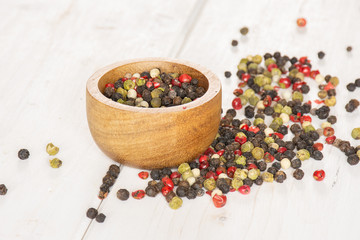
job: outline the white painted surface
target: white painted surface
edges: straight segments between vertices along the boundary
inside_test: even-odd
[[[331,111],[339,116],[334,130],[341,139],[350,139],[351,128],[359,126],[359,110],[351,114],[345,112],[344,106],[347,101],[358,96],[360,89],[351,94],[345,89],[346,84],[360,77],[360,32],[360,3],[354,0],[345,2],[340,0],[324,1],[193,1],[80,1],[1,1],[0,44],[0,62],[2,78],[0,85],[0,183],[5,183],[9,190],[7,196],[0,196],[0,239],[81,239],[90,221],[84,215],[88,207],[97,207],[101,202],[96,196],[102,178],[112,161],[106,158],[94,144],[87,127],[84,97],[86,79],[98,68],[123,59],[152,56],[170,56],[197,62],[214,71],[223,80],[223,110],[229,109],[233,97],[232,91],[238,82],[235,74],[238,61],[249,54],[279,51],[290,56],[309,56],[313,64],[321,73],[336,75],[342,80],[337,92],[338,105]],[[92,222],[85,239],[315,239],[360,239],[357,217],[360,213],[359,166],[352,167],[347,164],[345,156],[336,149],[326,146],[324,161],[304,161],[305,176],[302,182],[292,179],[292,169],[286,170],[289,179],[283,184],[265,184],[253,187],[251,195],[245,196],[236,193],[228,194],[228,204],[223,209],[216,209],[207,195],[193,201],[184,199],[183,207],[177,211],[171,210],[160,195],[153,199],[119,201],[116,197],[116,190],[123,187],[130,190],[143,189],[147,182],[136,177],[139,170],[125,166],[109,196],[101,203],[100,210],[108,217],[103,224]],[[45,146],[50,141],[60,147],[59,157],[64,163],[61,169],[49,168]],[[315,182],[311,175],[314,169],[324,168],[327,175],[323,182]],[[18,161],[17,152],[20,148],[28,148],[32,154],[28,161]],[[297,17],[304,17],[309,21],[306,29],[298,29],[295,22]],[[241,37],[239,31],[242,26],[248,26],[250,31],[247,37]],[[231,70],[234,76],[227,80],[222,76],[225,70]],[[321,50],[327,54],[320,62],[315,55]],[[230,44],[232,39],[239,39],[239,47],[233,48]],[[354,50],[349,54],[344,49],[351,44]],[[316,94],[315,84],[312,84],[312,99]]]

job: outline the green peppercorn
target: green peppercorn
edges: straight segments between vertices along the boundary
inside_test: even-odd
[[[360,138],[360,128],[354,128],[351,133],[352,138],[357,139],[355,140],[359,140]]]
[[[310,158],[310,154],[308,150],[304,149],[300,149],[296,154],[296,157],[302,161],[306,160]]]
[[[181,104],[185,104],[191,102],[192,100],[190,98],[186,97],[182,100]]]
[[[262,61],[262,56],[258,55],[255,55],[253,58],[253,62],[257,64],[260,64]]]
[[[153,98],[150,103],[153,108],[159,108],[161,105],[161,98]]]
[[[258,126],[256,125],[263,124],[264,123],[264,119],[260,118],[256,118],[253,123],[253,125]]]
[[[310,124],[310,125],[305,126],[304,129],[305,133],[309,132],[314,131],[316,130],[313,125]]]
[[[132,80],[128,79],[130,80],[126,80],[124,83],[124,89],[126,90],[133,89],[135,86],[135,84]]]
[[[303,99],[303,94],[301,92],[297,91],[293,92],[292,96],[292,100],[295,101],[296,100],[300,100],[302,103]]]
[[[234,189],[239,190],[237,189],[243,185],[243,183],[242,179],[238,178],[233,178],[231,182],[231,185]]]
[[[285,106],[281,109],[281,113],[286,113],[284,114],[291,115],[292,114],[292,110],[291,107],[287,106]]]
[[[253,89],[250,88],[246,90],[244,90],[246,91],[242,94],[249,99],[251,96],[255,95],[255,93]]]
[[[155,89],[151,91],[151,96],[153,99],[156,98],[161,98],[161,97],[163,93],[163,91],[158,88]]]
[[[337,105],[336,104],[336,100],[335,96],[331,96],[330,98],[325,99],[324,104],[329,107]]]
[[[209,191],[211,191],[215,189],[216,187],[216,182],[213,178],[210,178],[206,179],[203,183],[204,188]]]
[[[188,163],[183,163],[178,167],[178,171],[181,175],[182,174],[187,171],[191,171],[191,169]]]
[[[256,76],[255,75],[254,82],[254,83],[261,87],[265,84],[265,76],[261,74]]]
[[[331,77],[329,81],[335,88],[339,83],[339,79],[336,77]]]
[[[250,169],[248,173],[248,179],[249,177],[252,181],[253,180],[257,179],[260,174],[260,170],[258,169],[252,168],[254,169]]]
[[[46,149],[47,153],[52,156],[52,155],[56,155],[59,151],[59,148],[55,146],[51,143],[49,143],[48,145],[47,143]]]
[[[264,172],[261,176],[263,180],[263,181],[268,182],[273,182],[274,180],[274,178],[273,174],[272,174],[268,172]]]
[[[245,142],[241,147],[241,151],[244,152],[251,152],[254,148],[253,144],[249,141]]]
[[[265,66],[267,67],[271,64],[276,64],[275,60],[273,58],[269,58],[265,60]]]
[[[246,157],[242,155],[240,156],[236,156],[234,161],[236,162],[234,163],[245,166],[246,164]]]
[[[169,203],[170,208],[175,209],[175,210],[181,207],[183,202],[182,199],[177,196],[173,197]]]
[[[243,106],[247,104],[248,102],[248,98],[246,96],[242,95],[239,96],[239,97],[241,101],[241,103]]]
[[[263,149],[259,147],[255,147],[251,152],[253,156],[256,160],[259,160],[263,158],[264,156],[264,151]],[[257,179],[255,178],[253,179],[251,180],[253,180]]]
[[[194,177],[193,172],[190,170],[183,172],[182,175],[183,180],[186,180],[191,177]]]
[[[55,158],[51,160],[49,160],[50,164],[51,167],[54,168],[58,168],[62,166],[62,161],[60,159],[56,158]]]

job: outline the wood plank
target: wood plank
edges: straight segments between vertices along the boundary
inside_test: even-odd
[[[345,238],[357,239],[356,221],[350,220],[360,212],[360,207],[356,204],[360,199],[360,193],[355,190],[360,181],[359,168],[347,165],[345,156],[336,149],[325,145],[325,159],[321,161],[307,161],[302,165],[306,175],[301,182],[292,178],[292,170],[286,170],[289,179],[283,184],[265,184],[260,187],[254,186],[250,195],[244,196],[235,193],[228,196],[228,204],[223,209],[215,209],[208,195],[193,201],[184,199],[183,207],[176,211],[171,210],[162,196],[154,198],[145,198],[141,201],[130,199],[125,203],[116,199],[116,189],[126,188],[131,191],[144,188],[147,184],[136,176],[139,170],[127,168],[121,175],[105,203],[101,207],[101,211],[109,216],[103,225],[94,224],[89,231],[88,239],[124,237],[134,239],[220,239],[314,239],[318,238],[333,239]],[[261,1],[255,4],[251,0],[235,1],[209,1],[202,11],[199,19],[180,52],[178,57],[202,64],[212,70],[223,79],[223,110],[230,108],[233,97],[232,92],[238,82],[235,73],[237,64],[240,58],[252,54],[279,51],[286,54],[299,56],[308,55],[312,60],[313,66],[322,72],[339,76],[341,82],[337,97],[338,103],[332,112],[340,116],[335,127],[336,134],[341,138],[349,139],[350,129],[355,126],[354,119],[359,119],[359,111],[349,114],[344,112],[344,105],[351,98],[355,98],[357,93],[348,93],[345,88],[346,84],[360,76],[352,69],[358,69],[360,53],[356,44],[360,36],[354,29],[358,29],[360,24],[357,20],[359,7],[356,1],[349,1],[346,6],[340,1],[325,2],[321,1],[312,2],[296,1],[287,2],[281,1]],[[315,182],[312,178],[312,171],[321,168],[326,169],[326,179],[322,182]],[[305,29],[298,29],[296,25],[296,17],[306,17],[309,23]],[[240,37],[239,29],[243,26],[247,26],[251,29],[248,37]],[[321,61],[315,56],[320,49],[326,53],[325,59]],[[233,72],[231,79],[226,79],[222,76],[227,69]],[[239,47],[233,48],[230,44],[232,39],[239,39]],[[345,51],[346,45],[353,45],[354,50],[350,55]],[[316,94],[315,84],[310,83],[313,89],[308,98],[314,98]],[[242,111],[238,111],[239,117],[243,118]],[[351,140],[354,145],[358,145],[357,141]],[[319,120],[313,123],[318,126]]]
[[[174,4],[157,0],[149,2],[121,1],[95,1],[75,0],[46,2],[38,0],[30,3],[26,1],[17,1],[3,2],[0,11],[2,18],[0,25],[0,63],[2,67],[2,80],[0,86],[3,92],[0,96],[0,134],[0,183],[5,183],[9,190],[6,196],[0,197],[0,239],[81,239],[90,221],[85,215],[87,208],[99,206],[100,201],[96,196],[103,177],[112,161],[105,157],[92,140],[87,124],[85,110],[85,87],[87,79],[100,67],[122,59],[152,56],[169,56],[178,33],[182,28],[187,16],[183,14],[181,18],[177,16],[177,11],[191,8],[192,1],[183,1]],[[64,162],[60,169],[51,169],[48,162],[50,158],[45,151],[45,147],[50,141],[61,148],[58,157]],[[31,155],[27,161],[20,161],[17,157],[17,151],[21,148],[29,148]]]

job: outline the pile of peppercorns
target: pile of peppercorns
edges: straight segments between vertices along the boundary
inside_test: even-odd
[[[360,155],[360,147],[352,147],[349,142],[337,139],[332,125],[337,122],[336,116],[330,114],[330,108],[336,104],[336,92],[335,88],[339,83],[339,78],[330,75],[322,76],[318,70],[312,70],[312,66],[307,57],[299,58],[283,56],[278,51],[273,54],[268,53],[264,55],[265,66],[261,66],[264,57],[257,55],[241,59],[236,74],[240,81],[237,88],[233,92],[236,97],[232,102],[233,109],[229,109],[221,119],[218,133],[212,144],[199,158],[192,162],[181,164],[175,172],[168,168],[151,170],[150,175],[151,179],[146,189],[133,192],[132,197],[139,199],[145,196],[154,197],[161,192],[169,204],[171,208],[176,209],[182,206],[182,198],[192,199],[202,196],[206,193],[210,195],[216,208],[226,205],[226,193],[238,191],[242,194],[249,194],[252,186],[274,181],[280,183],[284,182],[288,178],[285,170],[290,168],[294,169],[292,174],[295,179],[301,180],[305,174],[301,167],[305,160],[312,159],[319,161],[323,159],[321,137],[325,136],[325,142],[338,148],[346,154],[348,163],[352,165],[358,164]],[[307,94],[311,90],[306,81],[309,77],[319,83],[319,91],[318,96],[322,99],[313,101],[318,107],[313,107],[311,101],[304,102],[303,94]],[[129,197],[129,191],[120,188],[117,195],[119,199],[126,201]],[[313,174],[314,180],[321,181],[325,178],[325,170],[317,170]],[[313,126],[311,119],[315,116],[324,121],[319,129]],[[237,119],[237,110],[244,109],[246,119]],[[149,176],[145,172],[141,172],[138,177],[145,179]],[[272,119],[269,125],[265,124],[265,120],[270,117]],[[230,77],[231,73],[226,71],[225,76]]]
[[[169,73],[162,72],[157,67],[148,72],[136,73],[132,74],[128,73],[114,83],[107,83],[105,87],[104,94],[106,97],[110,98],[114,101],[127,105],[147,108],[150,107],[154,108],[175,106],[188,103],[204,95],[206,91],[203,87],[198,86],[198,79],[193,78],[187,74]]]

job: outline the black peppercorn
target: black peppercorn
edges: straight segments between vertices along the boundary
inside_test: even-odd
[[[158,192],[154,186],[147,186],[145,189],[145,191],[146,195],[150,197],[154,197],[156,196]]]
[[[256,185],[262,185],[263,183],[263,178],[261,177],[259,177],[255,179],[254,182]]]
[[[281,169],[281,165],[280,162],[275,162],[272,164],[272,168],[273,166],[277,171]]]
[[[226,78],[230,78],[231,76],[231,72],[229,71],[225,71],[224,75],[225,75]]]
[[[129,197],[129,191],[125,189],[119,189],[117,193],[117,198],[123,201],[127,200]]]
[[[201,188],[196,190],[197,196],[198,197],[200,197],[204,195],[205,194],[205,190]]]
[[[153,169],[152,171],[151,169],[150,176],[153,180],[159,180],[160,178],[160,170],[158,169]]]
[[[281,171],[280,171],[276,172],[276,173],[274,177],[275,181],[279,183],[284,183],[282,182],[286,180],[286,176],[285,172]]]
[[[232,40],[231,45],[233,46],[237,46],[238,45],[238,41],[236,40]]]
[[[243,185],[248,185],[250,188],[253,184],[253,180],[252,180],[249,178],[245,178],[243,181]]]
[[[111,87],[107,87],[106,89],[105,87],[104,94],[107,98],[111,98],[112,96],[115,92],[114,88]]]
[[[275,175],[278,170],[274,167],[272,166],[273,167],[269,167],[267,170],[267,172],[271,173],[271,174]]]
[[[295,179],[300,180],[304,177],[304,173],[302,169],[296,169],[293,174],[293,176]]]
[[[23,160],[28,159],[30,154],[28,150],[26,149],[20,149],[18,153],[18,155],[19,159]]]
[[[94,208],[90,208],[88,209],[86,214],[88,218],[92,219],[96,218],[97,214],[98,216],[98,211]]]
[[[291,160],[291,167],[295,169],[296,169],[300,168],[302,164],[300,159],[296,159],[298,158]]]
[[[96,217],[96,221],[100,223],[103,223],[105,220],[106,216],[102,213],[98,214]]]
[[[316,160],[322,160],[323,159],[323,155],[321,151],[316,150],[314,151],[313,152],[311,156],[313,158]]]
[[[352,51],[352,47],[350,46],[349,46],[346,48],[347,52],[351,52]]]
[[[347,147],[346,147],[344,152],[346,156],[348,156],[352,155],[356,153],[355,150],[355,148],[351,146]]]
[[[196,190],[195,190],[191,188],[189,188],[186,194],[186,197],[189,199],[195,199],[197,196]]]
[[[348,91],[352,92],[356,89],[356,85],[353,83],[349,83],[346,87]]]
[[[115,182],[115,178],[109,174],[106,174],[102,180],[103,183],[109,185],[109,186],[113,186]]]
[[[253,118],[255,114],[255,110],[253,106],[246,106],[245,109],[245,116],[248,118]]]
[[[261,171],[265,171],[267,167],[267,165],[265,161],[258,161],[256,164],[259,170]]]
[[[359,162],[359,156],[358,158],[357,154],[353,154],[349,156],[348,155],[347,162],[351,165],[357,165]]]
[[[326,54],[322,51],[318,52],[318,57],[319,59],[323,59],[325,55]]]
[[[0,184],[0,195],[5,195],[6,194],[8,189],[6,187],[4,184]]]

